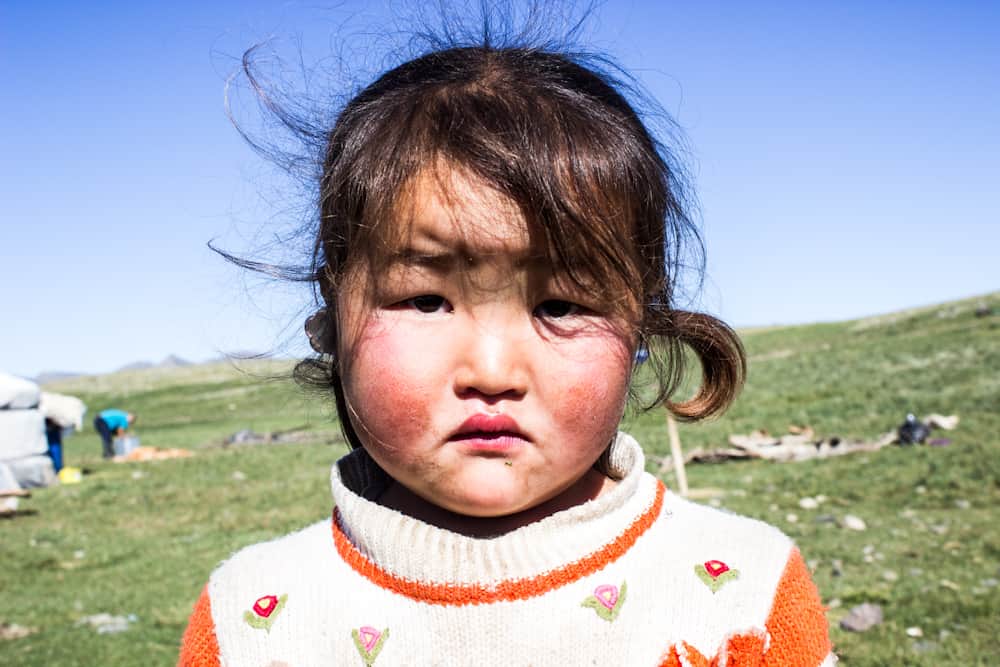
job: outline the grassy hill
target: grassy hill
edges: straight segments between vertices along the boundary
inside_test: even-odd
[[[1000,505],[1000,292],[985,297],[849,322],[744,331],[751,366],[746,390],[727,416],[708,424],[680,426],[684,448],[725,444],[728,435],[762,428],[782,434],[789,424],[811,425],[819,435],[869,439],[897,426],[908,412],[958,414],[962,420],[945,447],[890,447],[874,453],[801,463],[736,462],[688,467],[690,485],[723,490],[711,503],[775,523],[796,540],[813,570],[829,613],[835,646],[847,665],[986,665],[1000,654],[1000,517],[994,508]],[[0,665],[169,665],[175,662],[178,642],[192,604],[214,565],[237,548],[299,528],[329,513],[328,466],[345,451],[328,401],[305,395],[286,379],[288,362],[255,362],[134,371],[61,381],[47,388],[81,396],[93,414],[111,405],[136,411],[142,444],[194,449],[194,458],[120,465],[101,461],[99,438],[89,428],[66,441],[67,462],[91,470],[81,484],[41,490],[21,505],[28,513],[0,522],[0,589],[6,593],[0,621],[38,629],[27,638],[0,641]],[[299,444],[222,447],[223,438],[245,427],[261,433],[302,428],[313,440]],[[654,456],[668,453],[663,411],[628,416],[626,425]],[[862,635],[843,632],[836,624],[852,605],[868,601],[883,605],[886,622]],[[125,633],[100,635],[78,620],[100,612],[137,617]],[[860,532],[840,527],[846,513],[862,518],[868,527]],[[798,502],[805,497],[821,499],[818,509],[802,509]],[[994,314],[978,318],[973,311],[984,302]]]

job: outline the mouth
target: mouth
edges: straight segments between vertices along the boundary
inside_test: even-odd
[[[460,442],[472,450],[484,452],[506,453],[529,442],[530,438],[523,432],[513,418],[503,414],[495,415],[480,413],[466,419],[450,437],[451,441]]]

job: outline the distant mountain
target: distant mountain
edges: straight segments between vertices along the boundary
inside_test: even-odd
[[[162,360],[158,365],[158,367],[170,368],[179,367],[191,366],[193,362],[191,362],[172,354]]]
[[[139,361],[126,364],[114,370],[114,372],[128,371],[135,370],[141,370],[148,369],[154,367],[154,363],[147,361]]]
[[[78,377],[82,375],[82,373],[58,371],[46,371],[41,373],[32,380],[39,385],[43,385],[47,383]]]
[[[189,366],[193,363],[175,355],[171,354],[158,363],[154,363],[147,361],[140,361],[127,364],[117,369],[116,372],[124,371],[141,370],[153,368],[175,368]]]

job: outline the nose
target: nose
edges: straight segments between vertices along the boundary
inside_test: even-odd
[[[455,392],[462,397],[476,396],[492,402],[504,399],[515,399],[524,395],[528,389],[530,359],[528,341],[530,340],[516,323],[490,318],[490,321],[470,321],[464,328],[466,333],[458,343],[455,353],[458,358],[455,377]]]

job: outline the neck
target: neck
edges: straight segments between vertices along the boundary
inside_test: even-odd
[[[385,507],[396,510],[425,523],[469,537],[485,538],[503,535],[559,512],[595,499],[612,489],[618,483],[595,469],[589,469],[583,476],[569,487],[542,503],[513,514],[487,517],[470,516],[452,512],[431,503],[411,491],[400,483],[392,481],[378,497],[376,502]]]

